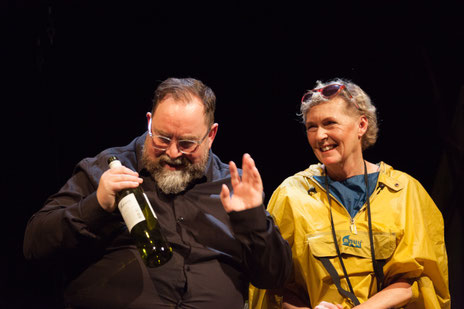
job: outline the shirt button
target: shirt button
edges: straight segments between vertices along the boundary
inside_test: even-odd
[[[184,219],[182,216],[178,218],[177,221],[180,223],[184,221]]]

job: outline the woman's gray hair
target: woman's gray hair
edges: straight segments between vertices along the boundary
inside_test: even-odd
[[[357,85],[346,79],[337,78],[326,82],[317,81],[316,86],[312,89],[319,89],[332,84],[341,84],[346,87],[347,91],[341,91],[338,96],[343,98],[346,104],[345,106],[348,112],[353,115],[366,116],[368,120],[368,127],[366,132],[362,138],[362,149],[364,150],[373,145],[374,145],[377,139],[378,127],[376,109],[368,95]],[[315,92],[310,99],[303,102],[300,107],[300,115],[302,118],[303,124],[306,124],[306,116],[312,107],[328,101],[328,99],[322,96],[320,92]],[[358,106],[356,108],[355,102]],[[353,97],[351,99],[349,95]]]

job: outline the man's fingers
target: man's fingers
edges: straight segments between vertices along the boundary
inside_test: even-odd
[[[112,212],[114,209],[114,202],[116,193],[124,189],[135,188],[139,186],[143,181],[143,179],[139,177],[137,173],[127,168],[123,167],[116,167],[118,168],[113,168],[106,171],[101,176],[97,190],[97,199],[101,206],[106,210]]]
[[[243,159],[243,175],[242,180],[249,183],[254,187],[258,189],[262,189],[262,180],[259,172],[255,164],[255,162],[249,154],[244,154]]]
[[[124,189],[133,188],[135,188],[139,186],[141,182],[128,180],[126,181],[122,181],[114,182],[112,187],[112,191],[116,192],[115,193]]]
[[[143,179],[136,176],[123,174],[113,175],[112,181],[115,183],[124,183],[122,182],[130,183],[134,183],[138,185],[139,184],[143,182]]]
[[[109,173],[114,174],[126,174],[131,175],[138,176],[138,173],[124,166],[120,166],[118,167],[112,168],[108,170]]]
[[[262,191],[263,189],[263,184],[262,179],[258,170],[256,167],[254,167],[253,172],[253,176],[255,188]]]
[[[252,174],[252,170],[254,166],[254,162],[250,155],[246,153],[245,153],[242,158],[242,170],[243,168],[242,181],[245,182],[249,182],[251,178]]]
[[[229,166],[231,177],[231,183],[233,188],[240,184],[240,178],[236,164],[232,161],[229,162]]]
[[[227,186],[228,185],[223,184],[222,187],[220,194],[220,198],[224,208],[225,209],[227,213],[228,212],[230,208],[230,192]]]
[[[114,189],[120,190],[126,187],[136,187],[143,182],[143,179],[139,177],[139,174],[125,167],[114,168],[109,170],[103,174],[101,180],[111,183]]]

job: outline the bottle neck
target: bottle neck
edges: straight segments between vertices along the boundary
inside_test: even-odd
[[[109,165],[110,168],[116,168],[122,166],[121,162],[118,160],[114,160],[110,162]]]

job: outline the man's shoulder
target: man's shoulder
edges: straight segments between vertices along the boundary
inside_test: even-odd
[[[212,177],[211,178],[212,181],[217,181],[230,178],[230,174],[229,165],[221,161],[221,159],[216,155],[212,152],[210,152],[211,164],[210,166],[211,170],[210,172]],[[238,169],[239,174],[242,175],[242,170]]]
[[[106,170],[108,166],[108,158],[112,156],[116,156],[121,162],[125,166],[130,168],[134,170],[138,170],[138,159],[142,150],[143,146],[143,135],[133,139],[130,143],[124,146],[120,146],[112,147],[106,149],[102,151],[93,157],[88,157],[81,160],[77,165],[76,169],[93,170]]]

